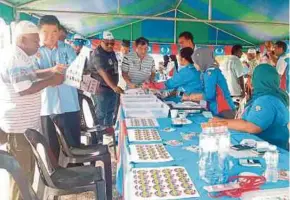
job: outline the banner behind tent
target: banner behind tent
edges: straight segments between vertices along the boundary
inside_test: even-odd
[[[171,55],[173,54],[174,55],[178,54],[179,48],[180,47],[176,44],[164,44],[150,43],[148,49],[148,53],[154,54]],[[197,47],[206,47],[211,48],[214,52],[215,56],[222,55],[230,55],[232,46],[209,46],[197,45]],[[95,39],[88,41],[89,46],[94,49],[101,43],[101,40]],[[121,45],[121,41],[115,41],[115,44],[114,49],[116,52],[120,51]],[[135,50],[135,44],[133,43],[131,43],[131,48],[130,46],[131,51],[134,50]]]
[[[179,46],[176,44],[165,44],[149,43],[148,53],[156,54],[169,55],[173,54],[174,55],[178,54]],[[216,46],[210,45],[197,45],[197,48],[202,47],[207,47],[213,50],[215,56],[231,55],[231,52],[232,46],[228,45],[223,46],[223,45]],[[88,40],[88,45],[86,46],[89,46],[94,49],[97,46],[101,43],[101,40],[97,39],[91,39],[93,40]],[[115,41],[115,44],[114,49],[116,52],[120,51],[121,45],[121,41]],[[261,52],[262,54],[265,50],[265,48],[263,44],[256,48],[256,50]],[[131,50],[135,50],[135,46],[134,42],[132,43],[131,44]],[[290,53],[289,46],[289,41],[283,41],[286,42],[288,46],[287,53]]]

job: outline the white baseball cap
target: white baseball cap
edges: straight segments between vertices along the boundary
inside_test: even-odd
[[[114,37],[112,33],[108,31],[104,31],[103,34],[103,39],[108,40],[114,40]]]
[[[78,34],[74,34],[73,39],[74,40],[85,40],[85,38]]]
[[[248,49],[247,53],[256,54],[256,50],[252,48]]]
[[[19,37],[17,36],[28,34],[32,34],[39,33],[39,30],[37,26],[31,22],[29,21],[20,21],[20,22],[16,24],[15,29],[15,37]]]

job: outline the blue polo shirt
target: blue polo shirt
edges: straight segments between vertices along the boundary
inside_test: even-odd
[[[220,69],[216,67],[211,67],[206,70],[206,71],[202,73],[203,89],[203,93],[204,101],[205,99],[208,103],[210,111],[215,115],[219,115],[218,114],[228,110],[234,110],[235,108],[234,104],[232,100],[230,92],[225,78]]]
[[[254,124],[262,129],[261,133],[257,134],[257,136],[270,143],[282,148],[286,149],[288,145],[289,135],[289,131],[287,126],[289,119],[289,111],[287,107],[281,102],[281,100],[274,96],[266,95],[267,96],[262,96],[258,98],[250,105],[246,108],[242,118],[245,120]]]
[[[75,112],[80,110],[78,98],[77,89],[67,85],[63,84],[55,87],[48,87],[43,89],[41,98],[42,100],[41,112],[41,116],[45,116],[55,114],[62,114],[68,112]],[[72,47],[65,43],[60,41],[59,40],[56,48],[50,49],[44,46],[41,46],[37,55],[37,62],[39,69],[43,69],[50,68],[58,64],[64,64],[69,65],[73,62],[76,57],[76,55]]]
[[[199,93],[202,92],[202,86],[201,77],[201,73],[198,71],[196,69],[193,65],[189,65],[180,69],[178,73],[175,73],[173,77],[165,82],[165,85],[167,89],[177,89],[180,91],[182,91],[187,94],[195,93]]]

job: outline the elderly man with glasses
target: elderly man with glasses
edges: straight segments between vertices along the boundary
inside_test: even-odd
[[[123,93],[123,90],[117,86],[119,77],[118,72],[118,62],[115,53],[113,49],[115,43],[113,35],[111,32],[105,31],[103,34],[103,38],[100,45],[95,49],[91,56],[89,64],[92,71],[92,77],[99,81],[99,94],[92,96],[95,103],[95,110],[98,122],[101,128],[106,128],[108,133],[112,133],[113,119],[114,111],[117,104],[118,94]]]

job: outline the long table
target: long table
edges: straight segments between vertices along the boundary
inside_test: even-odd
[[[130,144],[127,135],[127,128],[124,121],[124,116],[122,113],[120,126],[118,162],[117,180],[117,191],[122,195],[125,200],[130,200],[132,199],[129,194],[131,184],[128,176],[132,168],[156,167],[173,166],[182,166],[186,168],[200,195],[200,198],[191,198],[194,199],[200,199],[204,200],[211,199],[208,195],[207,191],[203,189],[203,186],[207,185],[204,181],[199,178],[198,169],[198,153],[195,153],[182,149],[182,147],[192,145],[198,145],[198,137],[194,137],[191,141],[183,141],[183,146],[172,146],[166,145],[165,147],[174,159],[173,161],[160,163],[130,163],[128,158],[129,154],[128,147]],[[167,132],[161,131],[167,127],[171,127],[171,118],[166,118],[158,119],[159,127],[157,128],[163,141],[172,140],[183,140],[179,132],[201,132],[201,128],[200,124],[208,120],[200,114],[193,115],[195,116],[188,117],[193,123],[189,125],[185,125],[175,130],[174,132]],[[265,169],[264,167],[244,167],[238,164],[238,159],[231,159],[234,165],[229,172],[229,176],[240,174],[242,172],[251,172],[262,175]],[[232,144],[238,144],[243,139],[250,139],[261,140],[257,136],[249,134],[232,131],[230,131]],[[279,162],[279,169],[284,169],[289,171],[289,152],[282,149],[278,149],[280,153]],[[267,183],[262,186],[262,189],[281,188],[289,187],[289,181],[279,181],[276,183]],[[238,199],[236,198],[222,197],[221,199]],[[260,158],[263,165],[264,166],[264,159]]]

